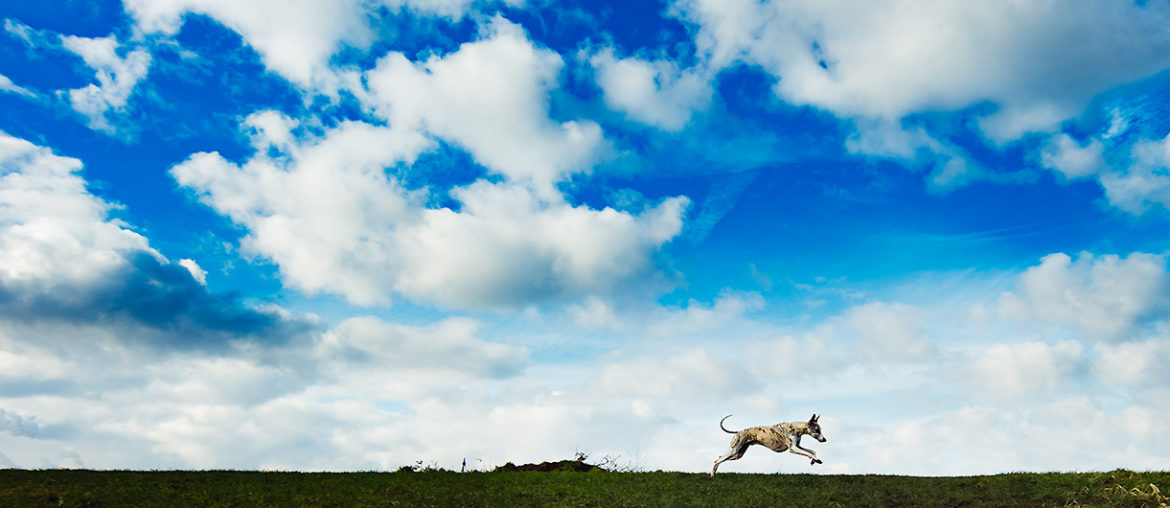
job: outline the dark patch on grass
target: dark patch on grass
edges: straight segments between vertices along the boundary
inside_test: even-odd
[[[583,460],[564,460],[553,462],[543,462],[539,464],[525,464],[517,466],[510,462],[495,469],[495,471],[505,472],[506,471],[524,471],[547,472],[561,471],[564,472],[603,472],[605,470],[597,465],[587,463]]]

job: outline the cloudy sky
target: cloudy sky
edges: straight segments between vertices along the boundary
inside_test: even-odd
[[[1170,4],[1162,0],[1057,2],[686,0],[661,3],[443,0],[65,0],[2,3],[0,42],[0,467],[384,470],[420,462],[455,469],[568,458],[578,451],[634,469],[705,471],[729,443],[717,422],[738,428],[823,416],[822,465],[756,448],[723,471],[938,474],[1170,468]]]

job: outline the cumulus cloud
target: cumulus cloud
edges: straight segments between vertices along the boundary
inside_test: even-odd
[[[273,139],[287,139],[290,134],[269,124],[258,132],[258,155],[240,167],[227,161],[217,153],[196,153],[170,171],[180,184],[195,190],[202,202],[250,230],[242,242],[244,253],[267,256],[277,263],[283,277],[294,286],[311,292],[326,289],[340,293],[357,302],[368,303],[384,300],[386,277],[378,268],[390,263],[396,254],[383,234],[416,209],[418,197],[401,189],[397,182],[384,176],[384,168],[414,158],[429,142],[413,132],[377,127],[349,121],[332,130],[326,138],[291,147]],[[268,147],[290,149],[288,154],[271,159],[266,155]],[[249,124],[261,125],[271,116],[264,114],[249,117]]]
[[[1099,180],[1110,203],[1119,208],[1135,215],[1140,215],[1153,206],[1159,206],[1170,211],[1170,175],[1166,172],[1170,164],[1170,134],[1161,140],[1141,140],[1131,147],[1129,163],[1100,175]]]
[[[328,291],[364,305],[386,302],[394,292],[415,300],[463,308],[506,308],[537,303],[553,298],[608,294],[617,284],[648,272],[652,253],[680,232],[687,199],[673,197],[637,215],[608,208],[600,210],[568,204],[557,196],[550,201],[529,185],[481,180],[450,192],[460,209],[426,207],[426,191],[407,191],[385,168],[410,162],[433,142],[417,132],[356,122],[343,123],[320,138],[305,138],[291,144],[288,120],[262,113],[249,118],[248,123],[260,126],[257,155],[239,167],[215,153],[196,153],[170,171],[181,185],[193,189],[204,203],[248,229],[242,244],[244,252],[274,260],[287,283],[310,292]],[[265,146],[285,151],[271,158]]]
[[[617,328],[621,326],[621,322],[613,305],[605,300],[596,296],[591,296],[580,303],[571,305],[567,308],[567,312],[578,326],[590,328]]]
[[[372,33],[366,21],[367,12],[363,8],[364,2],[357,0],[316,0],[241,2],[226,0],[127,0],[124,8],[136,21],[138,29],[147,33],[176,34],[182,25],[183,17],[186,13],[202,14],[212,17],[243,36],[244,40],[258,52],[267,67],[296,84],[306,87],[313,83],[314,72],[321,70],[343,42],[363,46],[370,43]]]
[[[323,335],[315,347],[315,357],[331,365],[345,365],[344,370],[362,366],[373,369],[394,371],[403,376],[409,376],[411,371],[430,372],[439,371],[448,374],[466,374],[472,377],[505,377],[515,374],[527,362],[527,352],[519,347],[486,342],[477,337],[479,323],[465,319],[448,319],[426,330],[388,323],[375,318],[352,318],[343,322],[329,332]]]
[[[475,0],[390,0],[376,1],[354,0],[271,0],[247,2],[237,2],[230,0],[127,0],[124,7],[142,32],[172,35],[178,32],[186,14],[201,14],[213,18],[241,35],[247,44],[256,50],[267,67],[304,89],[329,89],[337,86],[337,78],[328,60],[346,45],[366,49],[373,41],[374,31],[370,21],[377,17],[379,8],[408,9],[418,13],[458,19],[468,13]],[[504,0],[510,4],[520,4],[523,0]]]
[[[653,271],[652,255],[681,231],[686,198],[669,198],[638,215],[607,208],[600,210],[560,202],[546,203],[529,187],[491,184],[481,181],[452,193],[464,206],[458,214],[448,209],[427,210],[421,223],[407,232],[405,255],[406,269],[394,287],[403,293],[463,307],[519,306],[563,297],[576,298],[586,295],[608,295],[621,285]]]
[[[859,336],[858,345],[870,358],[889,360],[908,360],[921,359],[937,352],[933,341],[926,333],[923,314],[920,309],[904,304],[895,303],[873,302],[850,308],[843,317],[843,323]]]
[[[590,57],[589,62],[596,72],[596,81],[602,90],[605,103],[612,109],[623,112],[632,120],[673,132],[682,129],[688,122],[694,112],[703,109],[709,101],[713,92],[710,73],[698,68],[681,69],[672,60],[660,59],[651,61],[636,57],[618,58],[612,48],[607,48]]]
[[[127,264],[126,255],[137,252],[152,252],[146,239],[117,220],[108,220],[108,214],[114,206],[88,193],[85,180],[77,174],[82,168],[82,161],[53,154],[50,150],[0,132],[0,195],[7,206],[0,208],[0,278],[9,286],[15,284],[33,284],[43,287],[90,287],[99,282],[105,274]]]
[[[1135,386],[1166,387],[1170,384],[1170,341],[1165,337],[1156,337],[1144,341],[1115,344],[1103,344],[1098,349],[1098,354],[1092,365],[1092,372],[1107,383]]]
[[[1041,155],[1041,163],[1044,167],[1057,171],[1070,180],[1090,176],[1101,170],[1105,164],[1102,154],[1103,150],[1103,145],[1099,140],[1093,139],[1082,145],[1067,134],[1062,133],[1054,136],[1043,149]]]
[[[202,285],[206,285],[206,271],[201,268],[198,263],[191,259],[182,259],[177,263],[182,267],[186,268],[191,275],[193,279]]]
[[[775,84],[776,94],[793,103],[815,105],[845,116],[896,118],[918,111],[959,109],[983,101],[994,101],[1000,110],[983,120],[983,131],[996,140],[1010,140],[1025,132],[1049,129],[1080,111],[1089,98],[1107,88],[1151,75],[1170,65],[1170,57],[1150,58],[1170,48],[1170,39],[1161,28],[1170,12],[1164,5],[1096,1],[1067,6],[1050,1],[1021,4],[942,2],[926,6],[909,2],[885,6],[863,1],[837,2],[723,2],[692,0],[675,5],[682,16],[698,25],[697,49],[719,66],[738,61],[757,64],[780,79]]]
[[[1078,134],[1076,138],[1067,132],[1056,133],[1039,149],[1040,165],[1057,173],[1065,180],[1094,180],[1102,187],[1106,203],[1134,216],[1141,216],[1152,210],[1170,210],[1170,178],[1165,171],[1170,165],[1170,140],[1161,121],[1163,106],[1141,99],[1131,99],[1132,91],[1121,93],[1121,98],[1107,96],[1094,114],[1099,117],[1089,123],[1096,126],[1096,132],[1087,136]],[[1159,76],[1133,86],[1135,90],[1158,89],[1164,84],[1164,77]],[[1120,100],[1128,105],[1120,106],[1115,103]],[[1137,106],[1127,104],[1135,101]]]
[[[977,398],[996,400],[1012,400],[1051,395],[1057,392],[1076,373],[1082,361],[1083,349],[1080,343],[1073,341],[1063,341],[1052,345],[1036,342],[992,345],[972,359],[969,372],[975,384]]]
[[[1144,79],[1170,67],[1170,38],[1162,28],[1170,17],[1170,8],[1164,4],[1093,1],[1070,6],[1047,1],[1022,4],[949,1],[922,5],[913,1],[887,5],[863,1],[815,2],[679,0],[672,11],[697,27],[694,37],[699,58],[715,73],[738,64],[756,65],[776,78],[774,94],[789,103],[816,107],[853,121],[857,132],[845,145],[855,153],[884,157],[907,158],[932,168],[927,181],[930,191],[943,192],[978,181],[1014,183],[1033,181],[1033,171],[1004,172],[981,166],[969,155],[944,140],[954,133],[920,120],[924,113],[963,111],[976,117],[971,124],[994,146],[1016,142],[1029,133],[1053,133],[1066,121],[1079,116],[1094,97],[1114,87]],[[1091,142],[1077,150],[1060,136],[1045,149],[1042,164],[1073,177],[1085,176],[1099,147]],[[1150,183],[1164,190],[1156,177],[1138,172],[1132,180],[1107,180],[1122,200],[1139,195],[1138,201],[1156,202],[1163,191],[1144,192]]]
[[[549,118],[548,93],[556,87],[563,61],[557,53],[534,46],[520,26],[497,16],[485,26],[480,40],[463,44],[456,52],[443,56],[433,56],[424,62],[411,62],[402,53],[392,52],[380,59],[376,67],[366,74],[369,90],[367,100],[379,115],[398,128],[417,128],[463,147],[481,164],[515,182],[530,182],[546,200],[559,195],[552,185],[572,174],[588,169],[603,146],[601,129],[596,123],[586,120],[571,120],[559,123]]]
[[[826,461],[826,472],[929,474],[974,474],[1064,468],[1154,467],[1167,451],[1156,445],[1166,408],[1129,404],[1120,407],[1076,395],[1076,368],[1094,360],[1074,341],[1049,344],[1003,342],[971,353],[965,378],[938,376],[933,358],[879,365],[852,340],[832,340],[831,334],[853,333],[851,316],[872,313],[903,324],[891,328],[921,332],[926,315],[947,310],[886,304],[862,306],[820,323],[838,330],[829,333],[815,322],[801,340],[779,335],[776,328],[759,328],[760,340],[733,333],[743,323],[723,323],[717,348],[666,340],[648,345],[627,341],[634,352],[563,364],[536,359],[545,353],[483,338],[500,334],[488,324],[454,317],[415,327],[368,317],[348,319],[299,343],[218,352],[194,351],[154,353],[114,347],[48,348],[31,334],[11,340],[12,327],[0,328],[0,350],[65,364],[61,377],[103,389],[64,389],[43,383],[26,387],[13,381],[33,377],[0,369],[0,407],[38,425],[37,439],[19,438],[0,430],[0,439],[12,465],[84,464],[88,467],[248,468],[338,470],[394,469],[418,460],[454,468],[466,457],[470,466],[485,470],[503,463],[561,459],[580,448],[595,457],[618,454],[638,467],[701,471],[727,446],[726,436],[717,430],[718,418],[733,412],[732,428],[805,419],[813,412],[821,414],[829,444],[814,447]],[[728,467],[735,471],[807,471],[807,463],[757,449]],[[1154,355],[1138,377],[1112,377],[1107,383],[1144,383],[1161,374],[1159,346],[1117,354]],[[912,397],[905,414],[874,413],[873,403]],[[1109,434],[1113,446],[1085,451],[1083,441]],[[979,398],[947,387],[984,389],[994,396]],[[947,399],[920,398],[940,389]],[[1012,401],[1040,399],[1026,406],[1009,405]],[[1094,373],[1113,369],[1094,364]],[[694,443],[680,452],[677,442]],[[976,446],[990,441],[1008,446]]]
[[[99,83],[68,91],[70,102],[75,111],[87,117],[91,128],[111,133],[116,130],[107,117],[108,112],[117,112],[124,109],[130,96],[138,82],[147,75],[151,61],[151,54],[143,49],[136,49],[119,56],[120,45],[115,37],[91,38],[72,36],[61,36],[61,42],[64,48],[80,56],[87,65],[95,71],[95,78]]]
[[[1170,282],[1163,256],[1135,252],[1124,258],[1114,255],[1095,256],[1087,252],[1079,255],[1076,260],[1062,253],[1045,256],[1039,265],[1031,267],[1020,276],[1016,292],[1003,293],[998,302],[1000,315],[1023,321],[1034,319],[1072,328],[1093,338],[1113,340],[1130,338],[1139,327],[1146,323],[1166,316]]]
[[[0,435],[35,437],[39,439],[3,442],[12,462],[22,467],[41,466],[45,459],[72,449],[80,463],[101,467],[265,468],[364,469],[397,467],[435,452],[412,438],[435,425],[459,435],[475,434],[491,444],[492,433],[504,431],[496,424],[484,429],[484,391],[500,389],[502,380],[518,376],[528,364],[527,349],[480,339],[480,324],[466,319],[449,319],[416,328],[366,317],[350,319],[301,341],[225,350],[150,350],[123,346],[125,341],[74,344],[69,347],[51,347],[45,336],[58,333],[102,333],[103,324],[60,328],[4,327],[0,339],[0,351],[14,351],[44,367],[48,358],[68,366],[54,377],[43,378],[45,373],[0,371],[1,402],[9,409],[0,409]],[[455,450],[441,457],[452,463],[472,443],[448,439]],[[501,412],[488,419],[512,424],[517,416]],[[106,326],[105,333],[121,333]]]
[[[14,412],[0,408],[0,432],[2,432],[17,436],[35,438],[38,436],[40,429],[35,417],[26,417]]]
[[[49,149],[0,133],[0,197],[7,205],[0,210],[0,316],[7,323],[65,322],[78,323],[107,322],[162,331],[164,340],[222,344],[224,340],[252,335],[270,338],[293,332],[305,324],[288,321],[277,313],[252,309],[233,296],[209,293],[185,266],[171,263],[149,246],[147,240],[118,219],[108,217],[114,205],[88,193],[85,180],[77,174],[83,166],[79,160],[53,154]]]
[[[716,357],[704,349],[695,348],[669,357],[644,357],[607,364],[600,368],[595,382],[598,388],[616,396],[653,397],[661,398],[676,397],[691,400],[698,398],[722,398],[748,390],[759,383],[738,363]]]
[[[881,468],[892,467],[910,474],[941,475],[1002,473],[1005,469],[1034,471],[1065,470],[1109,470],[1121,467],[1132,469],[1158,468],[1158,457],[1167,451],[1150,424],[1166,414],[1139,407],[1128,407],[1118,411],[1107,411],[1098,403],[1083,396],[1057,399],[1022,411],[973,406],[896,424],[871,429],[863,435],[843,436],[835,442],[841,447],[856,447],[860,451],[850,459],[864,458]],[[1084,446],[1107,435],[1110,446]],[[1058,465],[1047,461],[1055,455],[1064,457]]]

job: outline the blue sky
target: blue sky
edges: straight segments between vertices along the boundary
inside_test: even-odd
[[[823,416],[822,466],[756,449],[724,471],[949,474],[1036,470],[1165,469],[1170,455],[1170,233],[1170,37],[1166,2],[778,2],[685,0],[627,5],[540,1],[406,0],[301,1],[131,0],[5,4],[0,47],[0,467],[379,470],[422,462],[450,468],[561,459],[581,450],[638,469],[705,471],[727,444],[718,419],[736,428]]]

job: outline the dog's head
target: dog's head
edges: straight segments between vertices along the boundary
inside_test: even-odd
[[[808,422],[807,421],[808,434],[815,439],[821,442],[826,442],[827,440],[822,434],[821,428],[819,424],[819,416],[814,413]]]

